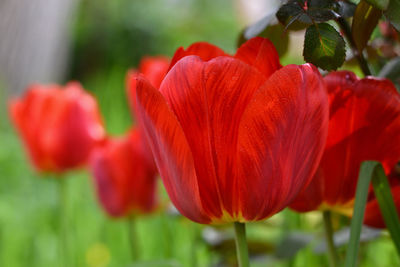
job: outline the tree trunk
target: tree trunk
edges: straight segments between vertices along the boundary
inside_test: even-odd
[[[63,79],[67,65],[67,60],[69,44],[69,35],[74,11],[78,0],[0,0],[0,90],[5,88],[5,96],[20,94],[28,84],[35,82],[47,83],[52,82],[58,82]]]

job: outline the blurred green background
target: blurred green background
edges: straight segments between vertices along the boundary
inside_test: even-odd
[[[140,249],[140,261],[132,264],[129,242],[128,222],[124,219],[114,220],[107,217],[97,203],[88,170],[77,171],[66,174],[66,207],[60,205],[59,181],[50,176],[42,177],[34,172],[23,150],[22,145],[8,119],[5,105],[2,105],[0,119],[0,266],[11,267],[30,266],[34,267],[57,266],[119,267],[126,266],[235,266],[233,231],[229,228],[214,228],[197,225],[176,214],[158,212],[153,215],[136,219],[135,227]],[[78,80],[97,97],[108,133],[114,135],[123,134],[133,123],[128,107],[125,92],[125,76],[127,69],[137,66],[143,55],[166,55],[171,57],[178,46],[186,47],[195,41],[207,41],[217,45],[231,53],[235,51],[237,38],[245,23],[241,18],[240,11],[235,1],[219,0],[193,0],[189,1],[167,0],[134,1],[126,0],[82,0],[79,5],[77,13],[71,22],[72,50],[69,60],[70,64],[65,81]],[[286,210],[267,221],[248,225],[248,234],[253,266],[327,266],[327,259],[324,253],[317,253],[313,250],[321,246],[323,233],[321,216],[318,212],[302,216]],[[388,235],[384,233],[361,245],[360,266],[400,266],[399,261]],[[68,257],[62,265],[58,258],[58,240],[60,229],[60,217],[67,229]],[[335,222],[336,229],[347,224],[348,220],[336,215]],[[302,63],[299,52],[297,58],[285,57],[282,62]],[[165,204],[168,200],[160,183],[161,199]],[[1,90],[1,98],[5,104],[5,92]],[[345,249],[339,249],[342,257]]]

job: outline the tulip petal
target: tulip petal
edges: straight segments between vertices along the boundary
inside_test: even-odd
[[[198,42],[189,46],[186,50],[182,47],[178,48],[175,53],[171,61],[168,71],[181,59],[186,56],[195,55],[199,57],[204,61],[208,61],[216,57],[221,56],[229,56],[223,50],[216,46],[208,43],[206,42]]]
[[[294,201],[290,204],[290,208],[296,211],[301,212],[306,212],[310,211],[315,210],[322,204],[323,200],[324,185],[323,180],[321,176],[322,172],[320,168],[318,169],[309,185],[301,192],[297,195]]]
[[[228,57],[221,57],[205,62],[195,56],[189,56],[179,61],[172,70],[168,73],[161,86],[160,91],[164,96],[181,125],[193,155],[198,180],[201,199],[207,213],[212,215],[215,221],[227,214],[233,215],[232,210],[232,183],[234,175],[238,129],[241,116],[254,93],[265,81],[264,77],[254,68],[238,60]]]
[[[131,82],[131,86],[130,90],[136,90],[136,107],[139,121],[144,130],[145,135],[151,148],[157,166],[167,191],[173,203],[180,212],[191,220],[201,223],[208,223],[210,220],[203,211],[202,205],[199,195],[199,189],[193,160],[193,156],[183,131],[177,119],[158,90],[153,87],[142,75],[138,75]]]
[[[347,72],[337,72],[328,75],[325,79],[330,93],[331,108],[329,130],[325,153],[321,162],[326,190],[323,197],[327,203],[333,205],[344,205],[354,198],[359,170],[361,162],[367,160],[376,160],[381,162],[388,173],[400,159],[400,142],[399,138],[400,128],[400,97],[393,85],[388,80],[369,78],[358,80]]]
[[[238,174],[236,180],[237,212],[243,216],[245,220],[258,220],[272,215],[288,205],[293,199],[310,181],[316,170],[323,151],[327,134],[328,116],[328,98],[322,78],[316,68],[308,64],[300,66],[290,65],[275,72],[265,84],[255,95],[248,106],[242,117],[239,130],[238,153]]]
[[[155,88],[159,88],[160,85],[163,79],[166,74],[169,67],[169,59],[165,57],[161,56],[157,56],[159,57],[145,57],[141,60],[139,68],[139,72],[143,74],[146,78]]]
[[[267,39],[259,37],[256,37],[249,40],[242,45],[237,51],[235,58],[239,59],[244,62],[256,68],[268,78],[276,71],[282,67],[279,61],[279,56],[273,44]]]

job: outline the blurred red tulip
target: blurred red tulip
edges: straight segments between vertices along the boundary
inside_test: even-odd
[[[328,100],[324,83],[317,69],[308,64],[300,66],[291,65],[281,68],[276,50],[268,40],[261,38],[253,38],[240,47],[235,56],[221,56],[221,51],[211,45],[203,43],[193,45],[185,51],[191,56],[185,56],[180,48],[172,61],[172,66],[158,90],[141,75],[130,78],[130,98],[136,98],[136,109],[168,194],[178,210],[191,220],[201,223],[214,223],[255,221],[269,217],[287,206],[297,194],[309,181],[319,162],[326,139],[328,120]],[[196,47],[195,51],[190,51],[192,47]]]
[[[13,122],[24,142],[34,165],[39,171],[62,172],[72,168],[79,167],[87,161],[90,152],[96,143],[104,139],[104,131],[96,101],[91,95],[84,91],[80,84],[72,82],[63,87],[55,85],[46,86],[40,85],[34,85],[30,87],[23,98],[15,99],[10,101],[9,107],[11,118]]]
[[[330,117],[328,135],[326,146],[320,165],[320,170],[306,190],[291,204],[291,208],[301,212],[311,211],[317,209],[352,207],[360,166],[363,161],[370,160],[380,161],[388,174],[400,158],[400,96],[391,82],[387,80],[368,77],[360,80],[352,72],[342,71],[328,74],[325,78],[327,85],[330,101]]]
[[[106,212],[111,216],[115,217],[126,216],[132,214],[141,214],[150,212],[155,208],[156,186],[156,179],[157,171],[149,149],[144,142],[137,130],[132,130],[127,136],[120,138],[115,138],[107,140],[103,145],[95,149],[91,157],[90,164],[99,200]]]

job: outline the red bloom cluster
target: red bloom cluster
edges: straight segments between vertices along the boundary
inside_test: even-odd
[[[63,88],[55,85],[51,86],[35,85],[29,88],[24,98],[12,100],[10,104],[11,118],[25,143],[35,167],[40,171],[55,172],[63,172],[87,164],[90,158],[90,165],[94,178],[95,186],[101,203],[110,216],[124,216],[134,213],[148,213],[154,209],[156,202],[156,181],[157,171],[152,158],[150,150],[138,130],[133,130],[124,137],[114,138],[106,136],[96,101],[91,95],[85,92],[78,83],[70,83]],[[146,57],[140,64],[139,72],[144,74],[151,81],[154,86],[158,86],[166,74],[169,64],[169,60],[163,57]]]
[[[192,220],[201,223],[245,222],[265,219],[291,204],[292,209],[303,212],[318,209],[352,207],[360,164],[366,160],[380,161],[391,178],[396,203],[400,205],[398,175],[392,172],[400,157],[400,97],[392,83],[387,80],[372,78],[359,79],[351,72],[333,72],[322,78],[317,69],[309,64],[281,66],[277,53],[272,43],[263,38],[256,37],[243,44],[234,55],[229,55],[216,46],[203,42],[193,44],[186,49],[179,48],[170,62],[165,57],[143,58],[138,70],[131,70],[127,77],[128,96],[134,116],[138,118],[139,127],[120,138],[106,138],[95,100],[76,83],[69,83],[64,90],[56,86],[33,86],[23,99],[13,101],[10,106],[12,118],[26,144],[34,164],[39,170],[59,172],[80,166],[86,162],[91,152],[90,164],[100,202],[111,216],[123,216],[133,213],[146,213],[155,209],[156,165],[172,202],[181,213]],[[364,223],[380,227],[384,226],[376,201],[371,193]]]

